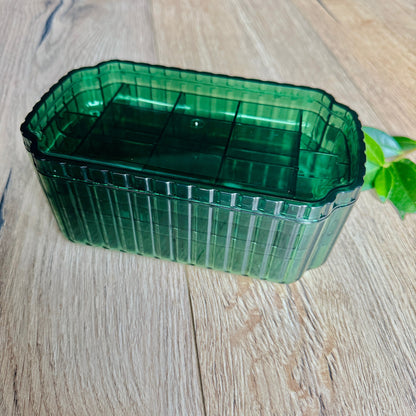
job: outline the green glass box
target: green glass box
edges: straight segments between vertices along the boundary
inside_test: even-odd
[[[321,90],[129,62],[109,61],[96,66],[72,71],[51,88],[35,106],[21,127],[25,145],[32,156],[41,183],[61,230],[71,241],[166,259],[286,283],[296,281],[305,270],[318,266],[325,261],[359,193],[365,170],[364,142],[360,123],[355,112],[335,101],[332,96]]]

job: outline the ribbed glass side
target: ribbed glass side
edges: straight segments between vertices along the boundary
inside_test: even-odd
[[[231,196],[231,206],[227,208],[212,204],[213,200],[206,203],[189,200],[143,192],[139,192],[47,176],[39,173],[40,180],[62,232],[72,241],[211,268],[287,284],[299,279],[304,271],[323,262],[329,253],[348,213],[341,209],[332,213],[329,219],[310,223],[302,223],[255,212],[251,213],[238,207],[232,207],[235,194]]]

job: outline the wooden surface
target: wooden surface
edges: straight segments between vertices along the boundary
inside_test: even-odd
[[[22,142],[19,127],[26,114],[45,91],[70,69],[116,58],[320,87],[357,111],[363,123],[416,138],[416,5],[414,0],[240,0],[152,0],[46,0],[0,0],[0,7],[0,342],[0,415],[411,415],[416,415],[416,215],[401,221],[391,206],[380,204],[371,193],[362,193],[326,265],[306,273],[298,283],[287,286],[69,243],[58,230]]]

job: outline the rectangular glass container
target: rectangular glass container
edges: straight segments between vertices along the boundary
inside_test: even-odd
[[[72,71],[51,88],[35,106],[21,127],[25,145],[32,156],[41,183],[61,230],[71,241],[166,259],[286,283],[298,280],[306,269],[319,266],[325,261],[359,193],[363,180],[365,162],[363,136],[357,114],[322,90],[121,61],[108,61],[95,66]]]

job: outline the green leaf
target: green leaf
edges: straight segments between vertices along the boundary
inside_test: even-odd
[[[396,141],[400,146],[403,152],[414,150],[416,149],[416,140],[413,140],[409,138],[400,136],[394,136],[394,138]]]
[[[381,168],[376,177],[374,181],[374,187],[382,202],[386,202],[388,198],[391,191],[393,182],[392,173],[389,168]]]
[[[367,158],[368,161],[379,166],[383,166],[384,164],[384,156],[383,151],[378,143],[365,133],[366,154]]]
[[[390,200],[398,210],[401,217],[403,218],[406,213],[416,213],[416,164],[407,159],[403,159],[391,163],[388,167],[380,169],[374,181],[375,189],[382,201]]]
[[[363,191],[370,189],[374,187],[374,181],[377,175],[377,174],[381,168],[380,165],[372,163],[371,161],[367,160],[366,163],[366,172],[364,177],[364,181],[363,185],[361,189]]]
[[[385,158],[395,157],[402,153],[402,149],[398,143],[393,137],[382,131],[378,129],[371,127],[363,127],[362,129],[365,134],[373,139],[382,149]]]

